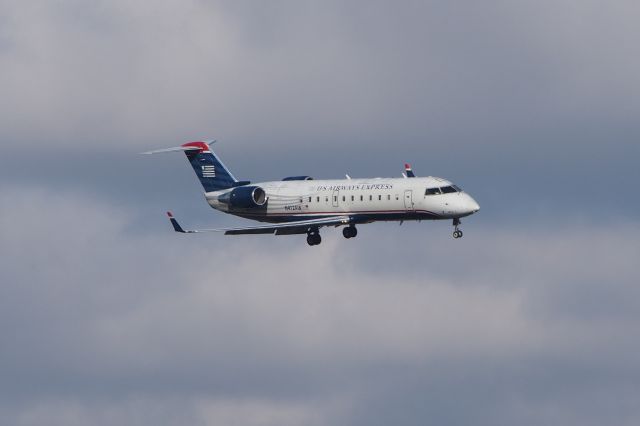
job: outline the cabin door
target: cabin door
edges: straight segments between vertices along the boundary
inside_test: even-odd
[[[412,211],[414,210],[414,206],[412,198],[412,190],[405,190],[404,195],[404,199],[405,209],[408,211]]]
[[[337,191],[336,189],[335,191],[333,191],[332,199],[333,207],[338,207],[339,193],[338,189]]]

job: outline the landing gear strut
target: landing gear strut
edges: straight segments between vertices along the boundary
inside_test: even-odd
[[[348,239],[351,238],[355,237],[357,234],[357,230],[355,226],[353,225],[351,225],[344,228],[343,229],[343,236]]]
[[[456,239],[460,238],[463,236],[463,232],[458,228],[461,223],[460,219],[458,218],[454,218],[453,220],[453,224],[454,228],[453,237]]]
[[[307,242],[309,246],[319,245],[321,242],[321,237],[318,230],[316,229],[317,230],[310,231],[307,236]]]

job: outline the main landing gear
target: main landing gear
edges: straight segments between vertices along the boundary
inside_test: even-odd
[[[463,236],[463,232],[460,230],[458,228],[461,223],[460,219],[458,218],[454,218],[453,220],[453,224],[454,228],[453,237],[456,239],[460,238]]]
[[[348,239],[353,238],[357,235],[357,230],[355,226],[351,225],[344,228],[343,229],[343,236]]]
[[[307,236],[307,242],[309,246],[319,245],[321,242],[321,237],[318,230],[317,229],[309,232]]]

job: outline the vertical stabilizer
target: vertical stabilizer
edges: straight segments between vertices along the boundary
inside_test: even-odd
[[[206,192],[216,191],[233,187],[238,181],[214,153],[210,148],[210,144],[200,141],[195,142],[191,142],[181,145],[189,161],[202,185]]]

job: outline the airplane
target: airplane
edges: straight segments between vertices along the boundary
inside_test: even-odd
[[[185,233],[222,232],[226,235],[259,234],[291,235],[296,234],[307,234],[307,244],[314,246],[321,243],[320,228],[325,227],[342,227],[343,236],[348,239],[356,237],[358,231],[356,226],[378,221],[396,221],[451,220],[454,227],[453,237],[457,239],[463,236],[460,219],[478,212],[480,207],[472,197],[448,180],[436,177],[416,177],[410,165],[406,163],[403,178],[377,178],[353,179],[347,175],[345,180],[315,180],[309,176],[291,176],[278,181],[254,183],[237,180],[210,147],[215,141],[194,141],[170,148],[150,151],[141,154],[151,154],[180,151],[184,152],[205,191],[204,196],[208,204],[214,209],[240,217],[269,223],[265,225],[235,228],[184,230],[171,212],[166,212],[175,232]]]

